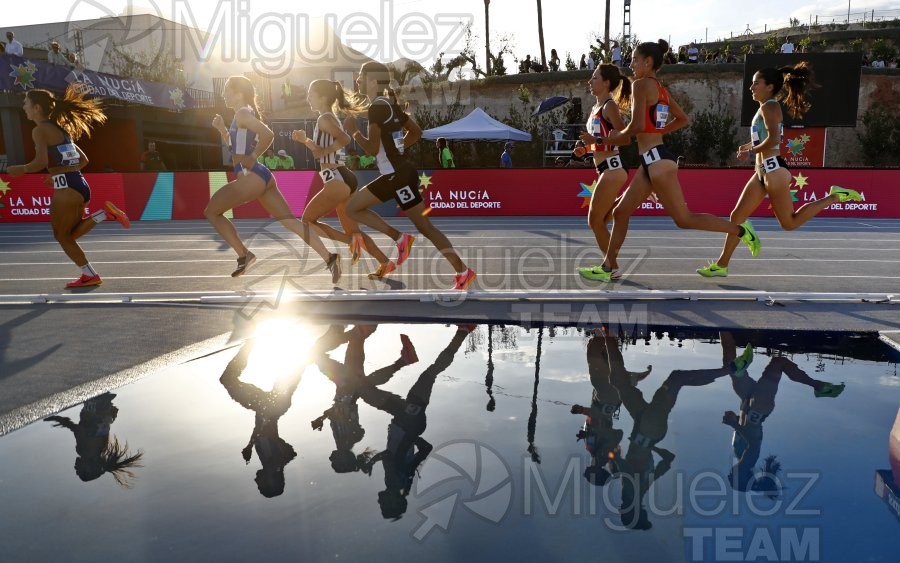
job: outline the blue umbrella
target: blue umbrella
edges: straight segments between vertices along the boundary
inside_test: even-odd
[[[531,117],[535,117],[561,106],[570,101],[570,98],[563,96],[553,96],[543,100],[533,112]]]

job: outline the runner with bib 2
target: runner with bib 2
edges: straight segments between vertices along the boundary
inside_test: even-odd
[[[609,282],[617,277],[613,274],[618,268],[618,254],[626,236],[630,217],[637,208],[654,193],[678,227],[727,233],[740,238],[749,246],[753,255],[758,255],[760,248],[759,240],[749,222],[737,225],[710,214],[694,213],[687,207],[677,174],[677,159],[663,143],[663,135],[685,127],[690,123],[688,116],[657,80],[656,73],[663,65],[663,55],[668,49],[668,43],[662,39],[655,43],[641,43],[634,51],[631,65],[635,78],[632,88],[632,120],[623,130],[611,132],[603,141],[611,145],[626,145],[636,136],[642,165],[613,211],[613,228],[604,264],[594,271],[592,279]]]
[[[359,186],[354,173],[345,166],[345,147],[352,141],[337,117],[338,113],[352,114],[365,111],[365,100],[355,94],[347,93],[339,82],[326,80],[314,80],[308,88],[308,101],[311,108],[319,113],[312,139],[307,136],[304,130],[292,131],[292,139],[309,149],[320,165],[319,175],[324,186],[308,203],[301,218],[304,223],[316,228],[321,236],[349,245],[352,265],[358,263],[363,247],[379,262],[379,269],[367,275],[369,279],[381,279],[396,269],[396,265],[378,247],[369,235],[362,233],[357,222],[346,216],[346,203]],[[343,230],[338,230],[320,220],[331,211],[336,212]]]
[[[782,103],[793,117],[800,118],[811,106],[806,97],[814,86],[812,68],[805,60],[795,65],[779,68],[765,68],[755,73],[750,88],[753,99],[759,103],[759,108],[752,121],[750,142],[738,147],[737,158],[745,160],[754,154],[755,160],[755,172],[748,181],[730,216],[732,223],[738,224],[746,220],[767,196],[775,215],[783,229],[792,231],[835,203],[849,201],[862,201],[862,196],[858,192],[832,185],[830,196],[806,204],[795,210],[791,193],[792,176],[785,161],[779,153],[783,138],[783,120]],[[731,257],[738,244],[738,239],[728,234],[719,258],[696,270],[703,277],[726,277]]]

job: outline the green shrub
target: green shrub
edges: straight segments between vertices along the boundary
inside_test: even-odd
[[[715,109],[703,109],[692,118],[692,122],[687,132],[687,145],[685,149],[685,155],[687,160],[692,163],[725,165],[737,145],[737,132],[736,119],[728,112],[721,108]]]
[[[866,165],[871,166],[897,165],[900,160],[900,114],[889,112],[877,106],[872,106],[863,114],[862,123],[865,129],[863,132],[857,132],[863,154],[863,160]]]

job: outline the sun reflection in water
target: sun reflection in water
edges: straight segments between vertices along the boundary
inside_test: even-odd
[[[264,321],[258,324],[255,333],[253,349],[248,361],[247,367],[240,379],[254,385],[265,391],[270,391],[280,378],[305,370],[309,363],[315,359],[310,357],[313,345],[324,329],[307,325],[297,320],[278,318]]]

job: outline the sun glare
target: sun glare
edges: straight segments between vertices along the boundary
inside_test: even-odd
[[[289,319],[272,319],[260,323],[257,327],[255,335],[255,344],[246,369],[241,379],[266,391],[271,390],[278,379],[305,369],[310,359],[309,352],[318,335],[314,333],[315,329],[298,321]]]

